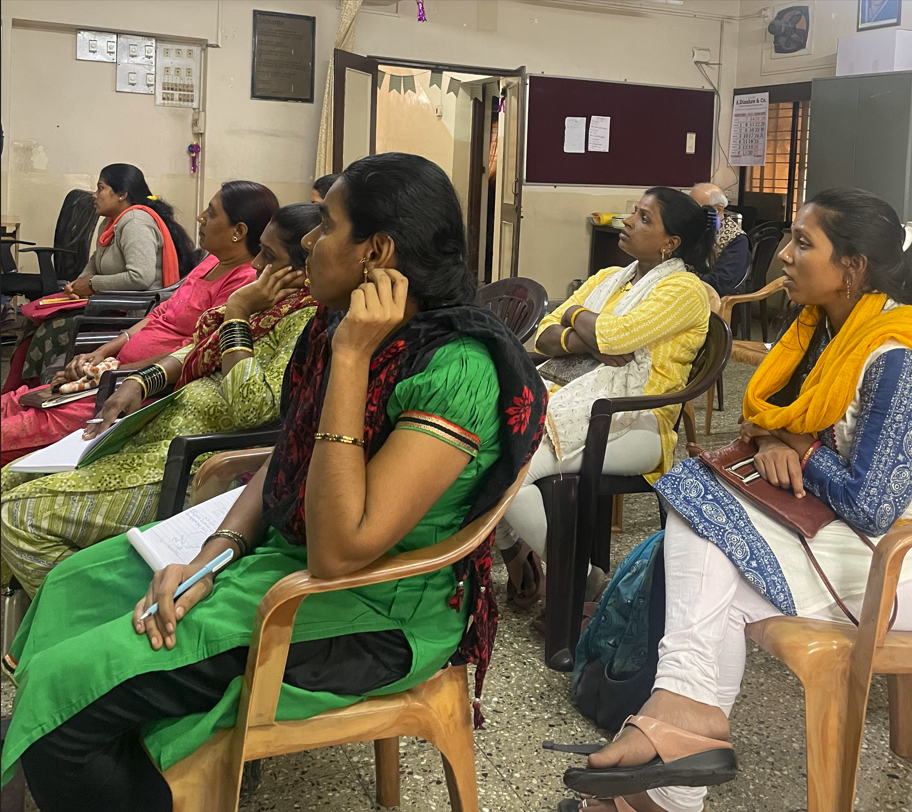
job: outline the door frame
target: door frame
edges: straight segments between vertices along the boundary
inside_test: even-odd
[[[370,75],[372,84],[370,117],[369,154],[376,155],[377,96],[379,63],[376,59],[335,48],[333,60],[333,112],[332,169],[333,173],[339,173],[344,169],[343,160],[344,130],[344,105],[336,102],[345,97],[346,71],[350,68]]]
[[[477,74],[505,78],[517,78],[519,82],[518,94],[516,160],[514,188],[514,204],[517,211],[513,240],[512,262],[508,274],[504,274],[503,269],[499,269],[500,279],[507,275],[513,277],[518,276],[518,270],[522,209],[522,195],[525,171],[526,111],[528,87],[528,74],[525,66],[509,69],[505,69],[487,66],[467,65],[369,55],[368,59],[375,60],[379,64],[395,67],[412,68],[427,70]]]

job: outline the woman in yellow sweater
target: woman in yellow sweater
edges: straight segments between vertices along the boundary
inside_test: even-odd
[[[574,295],[541,322],[534,345],[538,352],[551,357],[578,355],[595,357],[602,364],[552,393],[546,422],[547,437],[534,456],[525,482],[498,529],[497,545],[504,555],[519,606],[538,593],[530,584],[526,563],[532,553],[544,558],[547,521],[541,494],[534,481],[557,473],[574,473],[580,470],[592,403],[602,397],[656,395],[683,389],[693,360],[705,339],[710,311],[705,289],[697,274],[706,273],[715,233],[715,211],[698,205],[686,194],[663,186],[649,189],[625,223],[618,243],[635,261],[625,268],[610,267],[591,277]],[[618,414],[613,420],[603,468],[604,474],[643,475],[652,483],[670,469],[677,437],[674,427],[680,407],[672,406],[649,411]]]

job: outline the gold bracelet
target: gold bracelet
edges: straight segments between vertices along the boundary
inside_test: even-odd
[[[253,354],[253,350],[251,347],[243,346],[236,346],[227,349],[221,352],[221,355],[223,358],[230,353],[238,351],[245,351]]]
[[[579,315],[583,312],[590,312],[586,308],[580,307],[572,314],[571,319],[571,328],[575,330],[575,321]]]
[[[138,375],[131,375],[126,377],[124,381],[131,380],[137,382],[142,387],[143,393],[143,400],[148,399],[148,389],[146,384],[144,380]]]
[[[315,433],[315,440],[323,440],[331,442],[335,442],[357,446],[363,448],[364,444],[362,440],[350,436],[321,432]]]
[[[563,330],[560,337],[560,344],[562,348],[567,354],[571,354],[569,349],[566,344],[565,340],[565,336],[569,333],[573,331],[571,327],[568,327]]]
[[[227,325],[234,323],[241,323],[245,325],[249,328],[250,324],[248,320],[244,319],[235,319],[230,319],[232,320],[223,321],[219,328],[220,330]]]

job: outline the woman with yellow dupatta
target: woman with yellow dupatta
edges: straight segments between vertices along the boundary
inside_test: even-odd
[[[788,295],[798,314],[750,381],[744,398],[741,437],[757,442],[756,469],[764,480],[801,498],[813,493],[834,511],[837,518],[809,541],[820,567],[849,611],[859,617],[872,555],[855,530],[875,544],[897,521],[912,519],[912,251],[902,249],[911,242],[895,211],[883,200],[861,190],[835,189],[821,192],[800,211],[792,226],[792,240],[781,253]],[[666,617],[653,695],[613,742],[589,758],[589,768],[565,779],[570,786],[608,800],[583,802],[594,812],[701,812],[707,785],[733,779],[736,769],[729,739],[728,717],[739,691],[745,664],[745,625],[779,614],[849,622],[810,561],[796,535],[724,485],[696,458],[677,463],[655,486],[669,508],[665,537]],[[912,630],[912,557],[907,558],[900,577],[895,630]],[[577,801],[564,801],[560,811],[577,809]]]

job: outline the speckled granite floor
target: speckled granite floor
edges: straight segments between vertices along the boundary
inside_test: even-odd
[[[586,742],[600,740],[599,732],[576,712],[568,698],[569,676],[548,670],[543,663],[543,642],[530,625],[536,609],[521,613],[505,605],[505,571],[501,565],[495,569],[498,597],[503,610],[497,645],[485,687],[486,730],[476,733],[476,759],[481,812],[552,812],[566,794],[560,779],[565,767],[581,759],[541,751],[541,741]],[[800,683],[776,661],[755,648],[750,651],[742,693],[732,715],[732,732],[741,770],[736,781],[711,790],[706,808],[711,812],[805,812],[806,786],[803,699]],[[375,809],[372,745],[358,744],[265,760],[262,782],[256,793],[241,799],[241,812],[292,812],[298,810],[337,810],[347,812],[368,812]],[[896,757],[889,751],[886,680],[876,676],[872,690],[860,774],[856,812],[912,812],[912,764]],[[437,751],[424,741],[402,740],[401,749],[402,812],[449,809],[443,771]],[[624,533],[615,535],[615,565],[640,540],[659,526],[655,497],[635,494],[625,500]],[[753,369],[733,363],[725,372],[726,410],[714,413],[714,435],[699,442],[716,448],[734,437],[741,395]],[[9,715],[14,688],[4,680],[2,687],[2,715]],[[702,404],[697,409],[697,425],[702,428]]]

